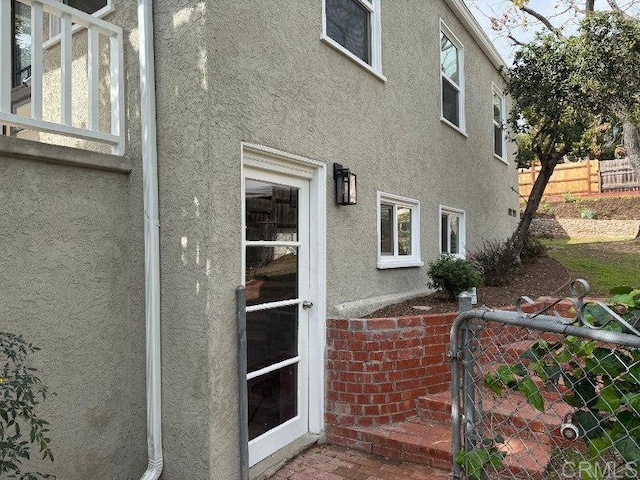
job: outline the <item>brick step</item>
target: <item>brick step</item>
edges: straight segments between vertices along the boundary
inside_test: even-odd
[[[557,402],[545,402],[545,412],[540,412],[530,405],[522,394],[518,392],[509,392],[507,396],[499,398],[487,392],[482,401],[485,428],[489,431],[507,436],[515,437],[538,441],[545,444],[564,445],[566,442],[560,434],[560,426],[567,414],[573,412],[574,408],[561,401],[557,396]],[[417,411],[420,419],[426,423],[437,422],[444,424],[450,423],[451,417],[451,396],[449,392],[443,392],[419,397],[416,402]]]
[[[448,470],[452,469],[451,442],[451,427],[436,423],[428,423],[420,422],[417,418],[404,422],[376,427],[356,428],[359,445],[372,453],[391,458],[426,464],[432,467]],[[520,439],[506,439],[504,444],[498,447],[507,452],[501,473],[493,474],[491,478],[526,478],[541,480],[545,478],[545,467],[550,460],[551,448],[547,445]]]

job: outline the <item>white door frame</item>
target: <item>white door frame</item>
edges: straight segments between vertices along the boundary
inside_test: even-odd
[[[244,273],[246,264],[244,240],[245,224],[245,167],[283,174],[308,180],[310,188],[309,195],[309,215],[310,219],[309,232],[310,239],[309,252],[310,259],[309,280],[309,300],[313,302],[313,307],[309,311],[309,341],[308,360],[309,376],[308,389],[309,433],[320,434],[324,429],[326,324],[326,213],[327,169],[324,163],[264,146],[241,142],[241,194],[242,260],[239,282],[244,283]]]

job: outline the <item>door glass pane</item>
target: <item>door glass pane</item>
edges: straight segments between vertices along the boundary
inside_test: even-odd
[[[251,440],[267,432],[297,415],[297,372],[298,368],[297,363],[255,378],[248,381],[248,420],[249,439]]]
[[[406,207],[397,207],[398,235],[398,255],[411,255],[411,242],[412,228],[411,209]]]
[[[247,305],[253,305],[297,298],[298,292],[298,264],[297,247],[246,247],[246,275],[245,280]]]
[[[441,253],[444,254],[449,253],[448,236],[448,215],[442,213],[441,220],[441,230],[440,228],[441,236]]]
[[[368,10],[361,5],[359,1],[355,0],[326,0],[326,23],[327,35],[366,63],[370,64],[369,52],[370,32],[369,33],[370,14]]]
[[[455,125],[459,127],[459,93],[457,90],[446,78],[442,77],[442,111],[443,117]]]
[[[381,211],[380,216],[381,226],[380,224],[381,232],[381,255],[394,255],[393,246],[393,206],[386,204],[380,204]]]
[[[454,82],[459,85],[459,65],[458,50],[448,38],[443,33],[441,40],[441,66],[442,72],[450,78]]]
[[[266,241],[297,241],[298,235],[298,189],[294,187],[278,185],[246,178],[245,185],[246,229],[246,240],[251,241],[261,240]]]
[[[294,357],[298,355],[298,305],[247,313],[247,361],[249,373]]]
[[[450,249],[451,247],[450,254],[456,254],[460,253],[459,244],[459,231],[460,217],[456,215],[451,216],[450,223]]]

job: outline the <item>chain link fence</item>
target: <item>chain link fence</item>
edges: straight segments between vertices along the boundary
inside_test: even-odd
[[[473,310],[459,316],[452,331],[452,394],[454,479],[565,479],[598,480],[640,478],[640,333],[634,325],[640,322],[640,291],[623,290],[612,305],[584,301],[590,287],[583,280],[573,284],[575,318],[563,318],[559,314],[523,313],[522,305],[531,301],[525,297],[519,300],[517,312]]]

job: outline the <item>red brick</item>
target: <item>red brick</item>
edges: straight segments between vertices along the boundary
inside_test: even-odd
[[[349,320],[348,321],[348,329],[349,331],[353,331],[364,330],[366,325],[366,320],[364,319],[351,319]]]
[[[421,326],[422,324],[422,319],[423,318],[415,316],[417,317],[401,317],[397,319],[397,323],[398,327],[404,328],[405,327],[412,327]]]
[[[366,323],[366,328],[369,330],[394,329],[397,327],[397,323],[395,319],[389,318],[379,318],[375,319],[368,319]]]

